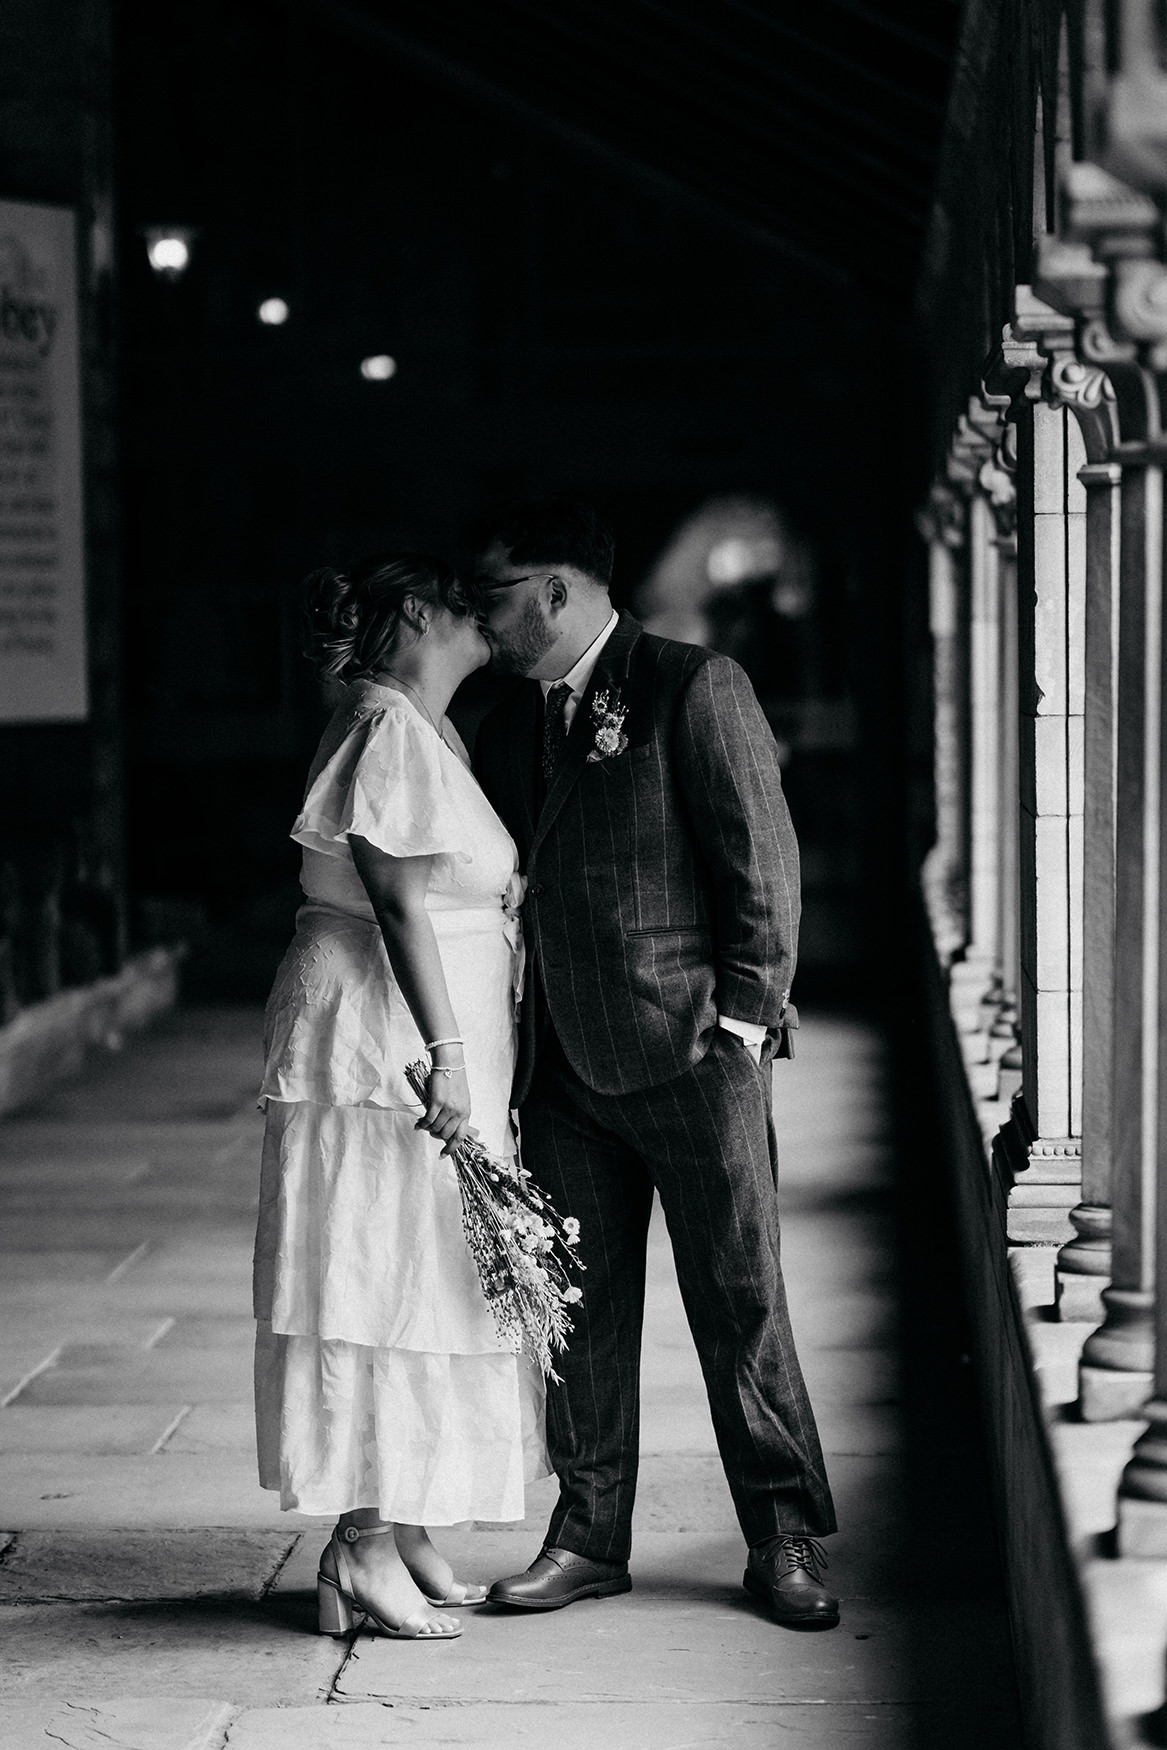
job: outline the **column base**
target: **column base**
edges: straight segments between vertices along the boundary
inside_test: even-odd
[[[1106,1315],[1101,1293],[1109,1283],[1106,1275],[1091,1276],[1058,1270],[1055,1277],[1055,1310],[1058,1321],[1100,1324]]]
[[[992,1156],[994,1179],[1005,1206],[1006,1237],[1013,1244],[1058,1244],[1074,1237],[1069,1213],[1081,1200],[1081,1141],[1077,1137],[1049,1138],[1035,1136],[1023,1099],[1014,1099],[1009,1119],[993,1141]]]
[[[1118,1503],[1116,1537],[1116,1554],[1122,1558],[1147,1559],[1167,1559],[1167,1503],[1120,1498]]]
[[[1101,1322],[1106,1315],[1101,1292],[1109,1283],[1112,1265],[1111,1229],[1112,1220],[1110,1207],[1080,1204],[1069,1213],[1075,1236],[1059,1252],[1056,1279],[1055,1303],[1059,1319]]]
[[[1118,1505],[1118,1553],[1122,1556],[1167,1559],[1167,1404],[1158,1396],[1144,1407],[1149,1425],[1137,1441],[1120,1483]]]
[[[1086,1339],[1079,1368],[1080,1411],[1083,1421],[1106,1421],[1140,1415],[1152,1392],[1154,1359],[1153,1295],[1149,1291],[1122,1289],[1111,1286],[1101,1291],[1106,1321]]]
[[[1083,1363],[1079,1367],[1079,1413],[1083,1422],[1099,1422],[1129,1419],[1140,1415],[1150,1397],[1153,1386],[1152,1371],[1136,1372],[1098,1367]]]

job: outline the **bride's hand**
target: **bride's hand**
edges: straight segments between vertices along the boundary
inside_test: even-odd
[[[418,1122],[415,1128],[427,1131],[446,1145],[441,1152],[449,1157],[470,1133],[469,1121],[471,1108],[468,1079],[464,1068],[459,1068],[448,1074],[431,1071],[428,1088],[430,1102],[424,1115]]]

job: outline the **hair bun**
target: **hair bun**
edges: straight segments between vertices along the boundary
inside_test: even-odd
[[[372,553],[345,570],[329,566],[313,572],[304,582],[304,650],[322,678],[334,678],[345,682],[374,675],[385,668],[400,637],[413,637],[411,599],[462,617],[476,611],[475,593],[463,587],[451,566],[431,554],[408,551]]]
[[[358,586],[349,572],[326,566],[311,574],[306,580],[304,592],[304,617],[305,653],[317,666],[322,676],[341,677],[351,662],[362,630],[362,619],[358,595]]]

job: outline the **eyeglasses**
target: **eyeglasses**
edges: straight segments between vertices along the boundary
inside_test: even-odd
[[[534,573],[507,580],[501,580],[485,577],[475,577],[475,583],[489,601],[498,596],[503,592],[524,582],[540,577],[553,578],[556,574]]]

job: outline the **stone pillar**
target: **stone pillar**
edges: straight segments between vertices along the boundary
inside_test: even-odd
[[[982,1003],[985,1032],[985,1065],[979,1090],[985,1098],[1007,1107],[1020,1086],[1021,1067],[1018,1022],[1019,959],[1017,594],[1016,589],[1016,427],[999,424],[996,448],[980,467],[979,483],[993,519],[991,576],[995,594],[988,611],[995,639],[992,661],[995,684],[996,734],[984,751],[996,759],[993,786],[996,806],[993,926],[995,937],[991,982]],[[999,422],[1008,398],[984,397],[995,405]]]
[[[978,492],[969,503],[970,715],[970,837],[968,898],[969,940],[964,962],[974,971],[978,1006],[989,992],[1000,989],[999,874],[1002,798],[1000,788],[1001,707],[999,614],[1000,610],[999,565],[995,525],[988,500]]]
[[[1163,576],[1164,471],[1161,445],[1145,446],[1146,462],[1131,445],[1124,480],[1123,538],[1128,537],[1127,500],[1141,509],[1145,534],[1140,553],[1144,583],[1142,673],[1129,688],[1135,696],[1128,707],[1128,650],[1120,643],[1118,888],[1116,898],[1114,1285],[1104,1292],[1108,1321],[1087,1343],[1093,1363],[1102,1358],[1101,1344],[1125,1336],[1123,1360],[1129,1365],[1131,1350],[1146,1370],[1118,1374],[1125,1387],[1127,1412],[1138,1410],[1150,1424],[1135,1446],[1119,1488],[1118,1549],[1124,1555],[1167,1556],[1167,1197],[1162,1164],[1167,1162],[1167,1035],[1162,1023],[1162,1000],[1167,991],[1167,849],[1163,800],[1167,792],[1167,717],[1163,710],[1164,653]],[[1141,788],[1142,832],[1136,869],[1127,868],[1125,795]],[[1136,738],[1123,732],[1138,703],[1142,705],[1142,734]],[[1137,1088],[1138,1113],[1126,1111],[1123,1099]],[[1138,1385],[1151,1386],[1150,1402],[1134,1402]],[[1160,269],[1162,294],[1167,309],[1167,270]],[[1142,949],[1138,973],[1132,965],[1135,945]],[[1139,1053],[1121,1048],[1128,1037]],[[1126,987],[1128,971],[1136,976],[1133,988]]]
[[[1127,1339],[1125,1365],[1153,1369],[1153,1395],[1143,1409],[1149,1423],[1125,1470],[1119,1491],[1117,1545],[1120,1554],[1167,1557],[1167,1036],[1162,1000],[1167,991],[1167,848],[1162,801],[1167,787],[1167,734],[1162,691],[1165,673],[1163,595],[1165,450],[1162,433],[1163,384],[1167,366],[1167,269],[1156,258],[1162,243],[1162,210],[1167,204],[1167,81],[1162,65],[1162,18],[1152,0],[1119,0],[1107,12],[1109,79],[1099,98],[1095,138],[1106,168],[1088,167],[1095,185],[1067,215],[1109,270],[1107,315],[1110,332],[1134,349],[1137,361],[1115,385],[1120,408],[1122,483],[1120,638],[1118,672],[1113,1135],[1113,1286],[1104,1292],[1108,1320],[1086,1345],[1100,1361],[1099,1344]],[[1145,225],[1136,211],[1140,199],[1152,209]]]
[[[1000,537],[998,576],[1001,596],[998,630],[1001,685],[1000,792],[1002,797],[1001,852],[999,867],[999,901],[1002,980],[1000,1004],[992,1028],[997,1066],[997,1099],[1007,1107],[1021,1086],[1021,1056],[1019,1018],[1020,956],[1019,828],[1018,661],[1017,545],[1015,532]]]
[[[929,547],[929,609],[933,651],[934,697],[934,765],[936,840],[924,863],[922,879],[938,951],[946,966],[963,951],[967,935],[967,778],[965,748],[965,681],[962,662],[963,552],[965,529],[964,507],[949,487],[935,486],[920,525]]]
[[[1115,702],[1118,654],[1120,467],[1115,461],[1089,462],[1078,475],[1086,490],[1086,569],[1083,924],[1082,1200],[1069,1214],[1075,1237],[1059,1251],[1056,1296],[1059,1318],[1100,1322],[1105,1314],[1101,1294],[1111,1275],[1111,1174],[1114,971],[1115,788],[1116,782]]]
[[[1078,425],[1065,409],[1038,403],[1018,410],[1018,556],[1020,716],[1020,985],[1022,1086],[993,1150],[995,1172],[1005,1201],[1007,1237],[1016,1243],[1069,1239],[1068,1211],[1079,1201],[1081,1158],[1082,849],[1085,569],[1085,494],[1077,475],[1087,458]]]
[[[1119,654],[1116,711],[1115,891],[1112,1043],[1112,1284],[1102,1292],[1106,1320],[1084,1346],[1080,1374],[1081,1412],[1088,1421],[1136,1414],[1148,1395],[1154,1356],[1153,1299],[1159,1084],[1159,923],[1158,912],[1160,805],[1159,743],[1161,686],[1161,562],[1159,550],[1162,485],[1160,468],[1124,446],[1120,548]]]

